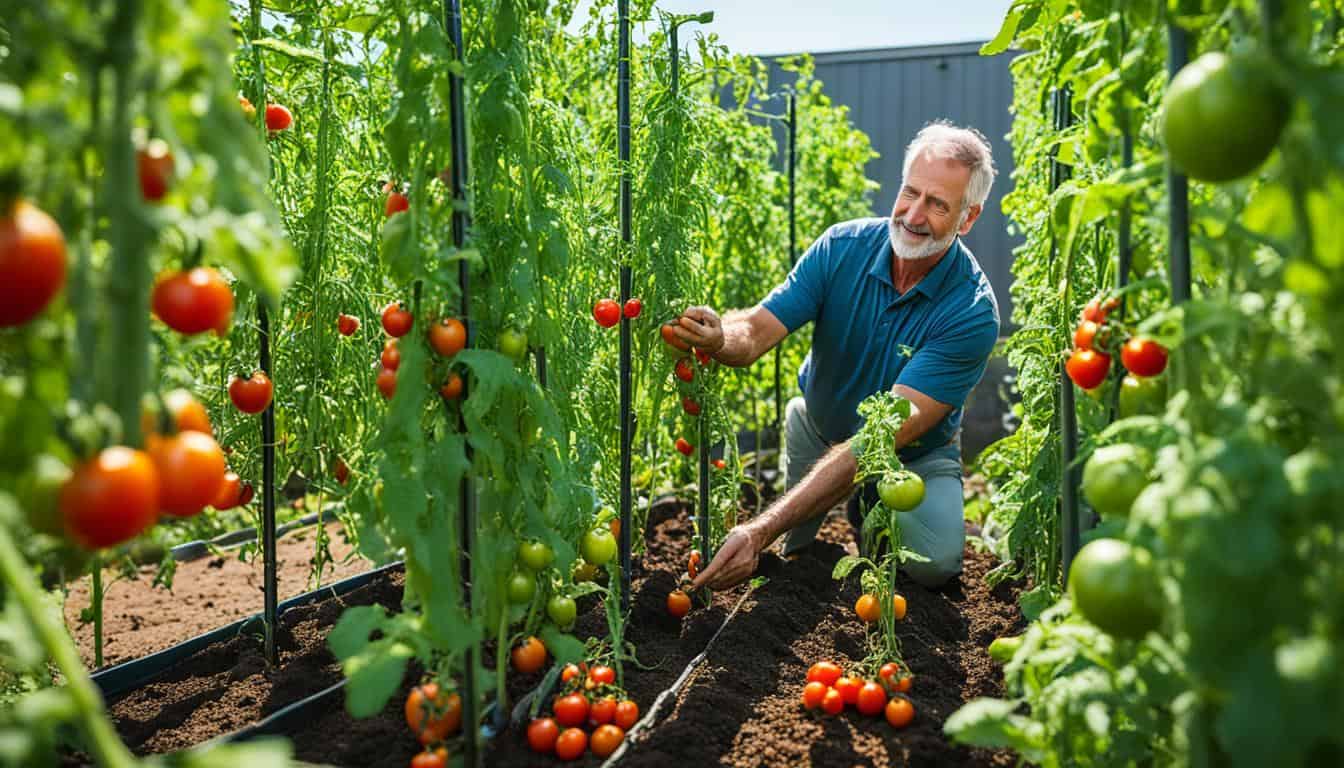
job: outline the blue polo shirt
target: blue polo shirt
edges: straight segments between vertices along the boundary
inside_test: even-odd
[[[815,323],[811,348],[798,377],[810,416],[828,442],[837,443],[851,438],[862,424],[856,408],[864,398],[900,383],[954,408],[951,412],[919,439],[901,451],[901,460],[909,462],[955,439],[961,423],[963,402],[982,376],[999,333],[999,311],[990,283],[968,248],[958,238],[933,270],[904,295],[898,292],[891,278],[892,247],[886,218],[865,218],[837,224],[829,228],[805,253],[786,280],[761,303],[792,333],[810,320]]]

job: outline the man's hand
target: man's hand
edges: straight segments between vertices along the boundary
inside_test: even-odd
[[[718,352],[723,348],[725,341],[721,318],[713,309],[705,306],[695,306],[687,309],[679,319],[675,329],[676,334],[684,341],[712,355]]]
[[[691,584],[692,591],[707,586],[713,589],[727,589],[748,579],[756,570],[760,551],[769,543],[761,541],[761,535],[753,528],[748,525],[740,525],[731,529],[718,552],[710,563]]]

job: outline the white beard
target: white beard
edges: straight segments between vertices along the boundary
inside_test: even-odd
[[[955,238],[960,227],[964,220],[964,213],[961,221],[953,228],[945,238],[936,241],[931,237],[927,237],[921,242],[913,244],[905,240],[905,230],[902,222],[898,219],[888,218],[889,233],[894,253],[900,260],[923,260],[940,254],[948,249]]]

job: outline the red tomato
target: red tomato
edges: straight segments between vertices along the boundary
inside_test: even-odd
[[[691,382],[694,377],[694,369],[691,364],[690,358],[681,358],[675,364],[674,369],[674,373],[677,378],[684,382]]]
[[[691,455],[694,449],[693,445],[683,438],[679,437],[675,443],[676,450],[687,456]]]
[[[862,679],[843,676],[836,681],[834,687],[841,695],[842,699],[846,705],[856,705],[863,683]]]
[[[1110,367],[1110,357],[1094,350],[1084,349],[1074,350],[1066,365],[1066,371],[1069,377],[1076,385],[1085,390],[1090,390],[1099,386],[1104,382]]]
[[[885,716],[889,724],[898,729],[907,726],[913,719],[915,715],[915,709],[909,700],[900,696],[891,699],[887,704],[885,710]]]
[[[621,311],[620,305],[614,300],[608,298],[604,298],[597,301],[594,306],[592,312],[594,318],[599,325],[604,328],[609,328],[618,324],[620,319]]]
[[[391,302],[381,312],[381,321],[384,329],[391,337],[398,338],[404,336],[411,329],[414,318],[402,302]]]
[[[1100,302],[1098,298],[1093,298],[1084,308],[1080,316],[1082,320],[1100,324],[1105,320],[1106,315],[1106,311],[1102,309]]]
[[[715,459],[712,463],[716,470],[722,470],[726,468],[726,464],[725,460],[721,459]]]
[[[276,104],[267,104],[265,112],[265,122],[269,131],[274,132],[283,131],[289,129],[293,122],[293,117],[289,109],[282,105]]]
[[[244,506],[252,501],[255,491],[251,483],[244,482],[241,486],[237,503],[237,506]]]
[[[397,383],[397,375],[395,370],[384,368],[379,371],[376,380],[376,384],[385,399],[390,400],[395,394]]]
[[[588,741],[587,735],[581,728],[571,727],[562,732],[557,739],[555,746],[555,753],[558,758],[565,761],[575,760],[581,757],[587,749]]]
[[[822,661],[813,664],[809,669],[806,678],[808,682],[817,681],[828,687],[833,686],[843,673],[839,666],[829,661]]]
[[[161,139],[153,139],[137,151],[137,168],[139,181],[144,199],[151,202],[158,202],[165,196],[171,184],[174,168],[174,159],[169,145]]]
[[[841,693],[832,687],[826,691],[823,697],[822,704],[822,710],[829,715],[837,715],[843,712],[845,705]]]
[[[684,592],[680,590],[675,590],[670,592],[667,598],[667,609],[670,614],[676,618],[681,619],[689,613],[692,605],[690,597]]]
[[[159,501],[161,512],[178,517],[192,517],[214,500],[227,469],[223,453],[212,436],[192,430],[167,437],[151,437],[147,442],[148,451],[155,465],[160,480]]]
[[[132,539],[155,523],[159,510],[160,480],[154,462],[147,453],[122,446],[115,446],[103,450],[94,458],[76,468],[59,492],[59,505],[65,530],[72,540],[85,549],[95,549],[113,546]]]
[[[255,371],[249,378],[245,379],[235,376],[231,377],[228,389],[231,401],[239,411],[249,414],[258,414],[265,410],[271,402],[273,393],[273,384],[263,371]]]
[[[623,308],[624,316],[629,319],[633,319],[638,318],[642,311],[642,303],[640,299],[636,298],[630,298],[625,303]]]
[[[616,677],[615,671],[611,666],[599,665],[593,667],[588,674],[588,678],[596,685],[611,685],[615,683]]]
[[[637,705],[634,701],[626,699],[619,702],[617,705],[614,717],[614,724],[625,731],[629,731],[638,721],[639,715],[639,709]]]
[[[380,361],[383,368],[394,371],[398,369],[401,359],[397,339],[388,339],[385,343],[384,348],[380,356]]]
[[[877,715],[882,712],[887,702],[887,695],[882,685],[874,682],[867,682],[862,685],[858,693],[855,704],[860,713],[869,716]]]
[[[686,413],[692,416],[698,416],[701,412],[701,407],[695,400],[690,397],[684,397],[682,401],[683,408]]]
[[[540,670],[547,658],[547,650],[541,640],[535,637],[528,637],[511,651],[511,658],[514,669],[523,674],[529,674]]]
[[[342,313],[338,317],[338,332],[343,336],[349,337],[356,333],[361,323],[357,317]]]
[[[66,275],[66,250],[63,234],[58,224],[44,212],[25,201],[19,199],[0,221],[0,328],[24,324],[41,312],[64,284]]]
[[[608,696],[592,703],[589,712],[589,721],[590,725],[605,725],[613,722],[617,705],[616,698]]]
[[[614,725],[602,725],[593,732],[590,743],[591,749],[594,755],[599,758],[606,758],[613,754],[626,736],[624,730]]]
[[[1159,375],[1166,368],[1168,357],[1168,352],[1162,345],[1150,338],[1142,336],[1136,336],[1127,340],[1121,350],[1121,361],[1125,368],[1135,376],[1150,377]]]
[[[425,751],[417,754],[411,759],[410,768],[447,768],[449,755],[446,747],[441,746],[432,751]]]
[[[188,391],[181,389],[169,391],[164,397],[164,404],[168,412],[173,416],[174,422],[178,431],[195,431],[213,434],[207,411]],[[152,428],[143,429],[146,434],[159,431]]]
[[[441,396],[446,400],[455,400],[461,396],[464,386],[464,382],[461,376],[455,372],[450,372],[439,391]]]
[[[1088,320],[1082,320],[1075,331],[1073,338],[1075,347],[1081,349],[1092,349],[1094,340],[1098,330],[1099,326],[1096,322]]]
[[[670,323],[660,326],[660,333],[664,342],[682,351],[689,351],[690,345],[675,334],[675,323]]]
[[[702,559],[702,553],[698,550],[693,550],[690,554],[688,561],[688,575],[694,580],[698,575],[699,569]]]
[[[893,662],[889,662],[882,665],[879,671],[879,679],[886,683],[894,684],[895,680],[900,676],[900,666]]]
[[[404,715],[409,728],[423,746],[441,741],[460,729],[462,717],[461,697],[455,692],[441,692],[437,683],[429,682],[413,688],[404,705]]]
[[[561,680],[564,684],[581,674],[580,668],[572,663],[567,665],[562,669]]]
[[[241,488],[241,481],[238,475],[231,471],[226,471],[221,480],[220,485],[210,505],[218,510],[228,510],[238,505]]]
[[[556,720],[559,725],[570,727],[575,727],[583,725],[588,720],[590,708],[588,700],[580,693],[571,693],[557,699],[553,705]]]
[[[708,366],[712,359],[709,354],[698,348],[694,350],[695,357],[701,366]]]
[[[350,472],[349,468],[342,458],[337,457],[334,464],[333,471],[333,475],[340,485],[346,485]]]
[[[527,737],[530,748],[535,752],[544,754],[553,752],[559,735],[559,726],[553,718],[537,718],[530,723],[527,730]]]
[[[461,351],[466,346],[466,330],[463,324],[455,318],[444,318],[432,326],[429,332],[429,341],[431,346],[438,355],[445,357],[450,357]]]
[[[232,318],[234,301],[232,290],[216,270],[208,267],[195,267],[188,271],[169,272],[160,276],[153,289],[151,303],[153,314],[171,328],[183,334],[192,335],[211,330],[221,334],[226,331]]]
[[[385,205],[385,216],[390,218],[392,215],[409,210],[410,205],[408,197],[400,192],[393,191],[388,195]]]
[[[810,681],[805,686],[802,695],[802,703],[806,709],[813,710],[820,708],[826,693],[830,689],[825,685],[818,681]]]

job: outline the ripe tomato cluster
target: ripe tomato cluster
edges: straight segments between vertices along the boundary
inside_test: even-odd
[[[1117,299],[1096,297],[1083,308],[1073,336],[1074,348],[1065,365],[1067,375],[1080,388],[1087,391],[1095,390],[1105,382],[1110,370],[1115,341],[1122,335],[1119,324],[1109,318],[1110,313],[1120,305]],[[1122,365],[1132,376],[1146,378],[1158,376],[1165,370],[1169,353],[1160,343],[1144,335],[1130,335],[1119,348]]]
[[[866,623],[872,624],[878,622],[881,616],[881,607],[877,597],[872,594],[866,593],[858,598],[855,605],[855,611],[859,618]],[[899,621],[905,618],[907,611],[907,601],[902,595],[892,594],[892,609],[894,618]]]
[[[562,691],[552,700],[552,716],[534,719],[528,726],[527,735],[530,748],[537,753],[552,754],[564,761],[578,760],[589,749],[597,758],[605,758],[613,754],[623,741],[626,733],[638,721],[640,711],[637,704],[615,685],[616,673],[609,665],[567,664],[561,674]]]
[[[404,705],[404,713],[408,728],[426,750],[412,758],[411,768],[446,768],[449,755],[446,746],[442,744],[444,740],[460,731],[462,720],[462,703],[458,693],[441,690],[437,682],[431,681],[415,687],[408,696]]]
[[[623,306],[615,300],[608,298],[598,299],[594,306],[592,312],[595,321],[603,328],[609,328],[617,326],[623,314],[626,319],[634,319],[639,317],[642,311],[642,301],[637,298],[629,298]]]
[[[390,399],[395,395],[397,384],[397,373],[401,360],[398,340],[408,334],[414,325],[414,317],[404,302],[391,302],[382,309],[380,318],[383,329],[391,338],[387,339],[379,359],[380,367],[375,383],[385,399]],[[467,346],[467,331],[465,326],[458,318],[444,317],[432,325],[427,334],[427,339],[432,350],[441,357],[451,358]],[[458,399],[462,394],[465,384],[461,375],[454,371],[449,371],[439,389],[440,396],[449,401]],[[338,331],[348,337],[358,330],[358,319],[341,313],[338,317]]]
[[[915,711],[912,702],[904,694],[910,690],[913,677],[898,664],[893,662],[884,663],[879,671],[877,680],[867,680],[860,676],[846,676],[840,666],[829,660],[814,663],[808,670],[801,703],[808,710],[819,710],[832,716],[841,714],[847,706],[852,706],[865,716],[884,714],[889,724],[896,728],[904,728],[914,719]]]

